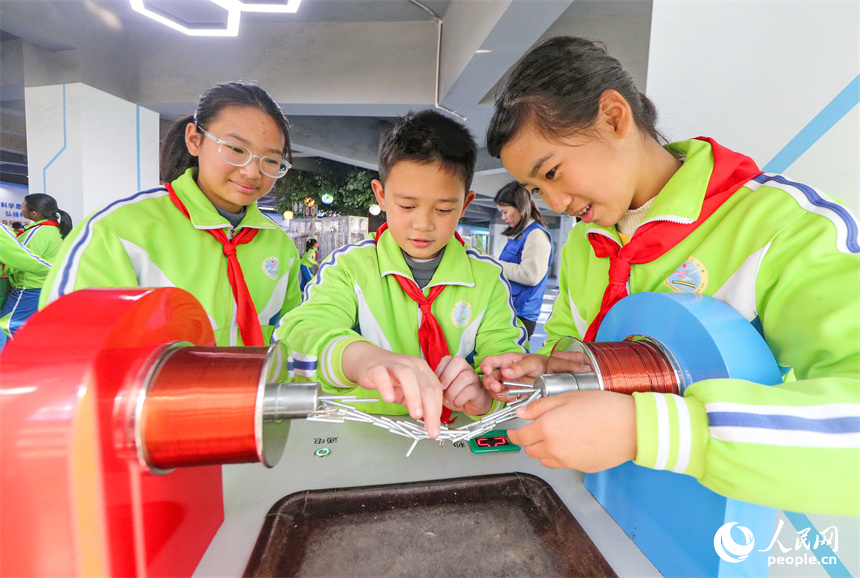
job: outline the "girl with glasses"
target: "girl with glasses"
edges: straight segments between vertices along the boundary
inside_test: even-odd
[[[300,303],[298,250],[293,242],[281,228],[260,212],[256,204],[291,167],[288,122],[279,106],[265,90],[253,84],[231,82],[212,86],[200,99],[195,114],[179,120],[168,133],[161,152],[162,187],[140,192],[112,203],[91,215],[74,229],[63,246],[41,297],[41,306],[75,290],[88,287],[180,287],[197,297],[210,318],[218,345],[266,345],[279,318]]]

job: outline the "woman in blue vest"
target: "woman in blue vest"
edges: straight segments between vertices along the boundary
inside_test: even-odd
[[[527,330],[529,338],[534,331],[540,313],[553,253],[551,238],[540,213],[530,193],[516,181],[512,181],[500,189],[496,195],[494,201],[508,227],[501,233],[509,238],[499,258],[502,265],[504,274],[511,284],[512,294],[517,315]]]

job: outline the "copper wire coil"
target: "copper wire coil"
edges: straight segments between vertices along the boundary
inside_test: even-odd
[[[255,408],[261,376],[266,360],[267,347],[179,347],[168,351],[150,382],[141,414],[141,438],[148,466],[163,470],[184,466],[253,462],[257,460],[255,429]]]
[[[585,344],[599,366],[605,390],[628,394],[646,391],[664,393],[679,393],[680,389],[678,377],[665,353],[656,345],[648,341],[625,340],[621,342],[589,342]]]

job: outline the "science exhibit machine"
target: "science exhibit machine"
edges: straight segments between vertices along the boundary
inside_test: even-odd
[[[775,510],[718,496],[686,475],[646,469],[630,463],[595,475],[543,467],[506,438],[507,427],[517,427],[515,408],[542,397],[579,389],[648,390],[682,393],[689,384],[712,377],[736,377],[768,385],[781,382],[781,373],[760,335],[737,312],[713,298],[684,294],[634,294],[609,311],[593,344],[570,339],[555,350],[587,355],[590,372],[549,374],[514,388],[509,406],[477,421],[461,415],[432,441],[421,423],[402,417],[373,416],[361,411],[361,398],[322,395],[318,385],[293,379],[287,343],[264,347],[216,347],[208,317],[197,301],[183,289],[156,289],[88,289],[64,296],[31,318],[0,355],[0,576],[417,576],[467,573],[471,575],[678,576],[768,575],[764,555],[754,551],[740,564],[728,564],[714,553],[714,531],[729,522],[772,535],[776,516]]]

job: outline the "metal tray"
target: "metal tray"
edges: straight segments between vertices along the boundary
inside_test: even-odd
[[[271,576],[401,576],[406,577],[489,576],[617,576],[551,487],[539,478],[522,472],[423,482],[297,492],[280,500],[270,509],[245,571],[248,577]]]

